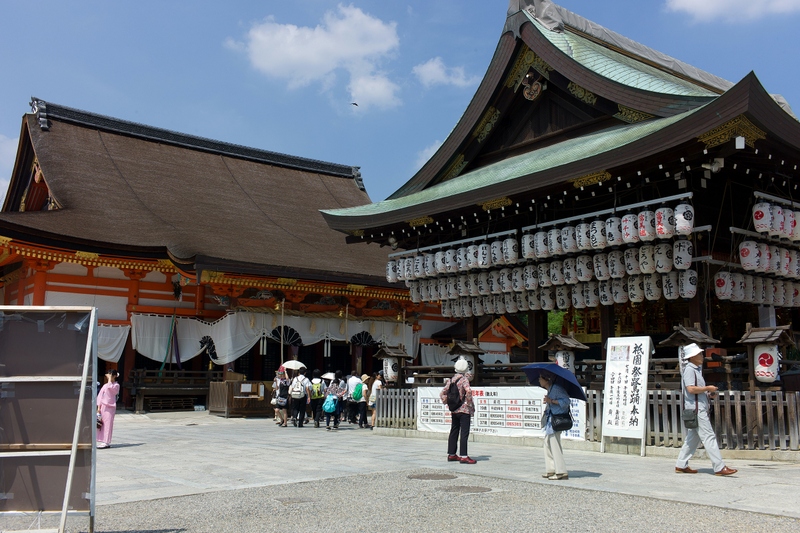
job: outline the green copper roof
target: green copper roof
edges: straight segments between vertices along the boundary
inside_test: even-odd
[[[643,138],[681,120],[696,111],[696,109],[667,118],[656,119],[636,124],[615,126],[602,131],[552,145],[486,166],[420,191],[399,198],[389,199],[379,202],[345,209],[321,210],[331,216],[353,217],[378,215],[443,199],[561,166],[572,162],[590,158],[616,149]]]
[[[665,94],[693,97],[714,97],[718,94],[632,58],[602,46],[577,34],[568,31],[560,32],[548,30],[529,14],[525,12],[538,31],[555,46],[578,63],[601,76],[627,86],[646,91]]]

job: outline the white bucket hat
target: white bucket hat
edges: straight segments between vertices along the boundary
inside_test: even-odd
[[[454,366],[456,372],[461,373],[462,373],[466,372],[469,368],[468,362],[462,357],[457,360]]]
[[[698,354],[703,352],[703,349],[699,347],[696,343],[693,343],[682,347],[682,352],[681,357],[684,361]]]

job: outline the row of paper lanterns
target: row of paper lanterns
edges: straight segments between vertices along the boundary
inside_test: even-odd
[[[720,271],[715,275],[714,282],[715,293],[718,299],[723,300],[761,305],[768,305],[776,307],[800,307],[800,283],[726,271]]]
[[[775,245],[751,240],[746,240],[739,244],[739,262],[743,269],[751,272],[771,274],[792,279],[800,279],[800,251],[789,249]]]
[[[754,227],[756,232],[769,234],[769,236],[787,239],[794,241],[800,241],[800,229],[797,228],[797,221],[800,220],[800,211],[794,211],[790,208],[765,202],[761,202],[753,205],[752,215]]]
[[[585,282],[574,285],[563,285],[516,292],[497,294],[460,296],[440,299],[442,316],[456,318],[522,312],[530,310],[566,310],[570,308],[583,309],[632,302],[657,301],[663,297],[668,300],[687,299],[695,298],[697,291],[697,273],[692,269],[679,272],[675,271],[664,274],[636,275],[619,279]],[[425,281],[415,281],[411,288],[412,300],[420,298],[420,287]]]
[[[524,234],[521,241],[522,254],[520,258],[518,242],[515,236],[479,244],[475,243],[454,248],[388,261],[386,271],[387,280],[393,282],[427,278],[473,270],[486,270],[497,266],[515,265],[524,260],[542,260],[587,251],[598,251],[610,247],[647,242],[692,234],[694,224],[694,210],[690,204],[681,204],[674,210],[668,207],[662,207],[654,211],[647,210],[636,214],[628,214],[622,217],[612,216],[605,220],[597,220],[587,223]]]

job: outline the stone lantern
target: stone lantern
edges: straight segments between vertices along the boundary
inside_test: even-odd
[[[546,350],[554,353],[554,357],[557,364],[562,367],[569,369],[574,375],[575,371],[575,350],[588,350],[589,347],[579,342],[571,336],[559,335],[551,335],[549,339],[542,345],[538,349]]]
[[[791,346],[795,346],[794,335],[789,325],[770,327],[753,328],[747,323],[747,331],[738,343],[746,346],[748,351],[748,377],[751,391],[755,390],[756,381],[768,385],[772,384],[779,379],[779,364],[781,353]]]

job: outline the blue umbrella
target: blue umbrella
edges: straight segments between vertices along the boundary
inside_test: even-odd
[[[538,386],[538,380],[540,373],[544,370],[548,371],[556,376],[556,383],[562,386],[570,397],[587,402],[587,398],[581,386],[578,382],[574,374],[569,370],[559,366],[555,363],[533,363],[522,368],[531,383]]]

